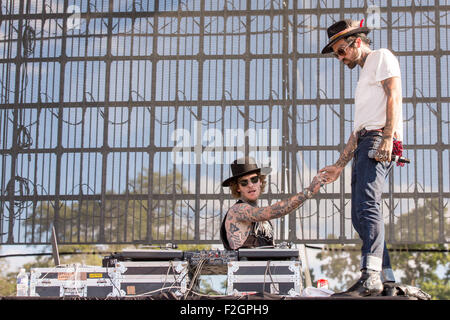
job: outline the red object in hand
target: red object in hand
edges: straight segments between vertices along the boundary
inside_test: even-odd
[[[403,147],[402,142],[394,138],[393,141],[393,146],[392,155],[398,156],[401,157],[403,153]],[[397,166],[404,166],[404,163],[397,162]]]

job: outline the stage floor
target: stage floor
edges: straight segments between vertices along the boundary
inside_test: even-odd
[[[383,301],[395,300],[399,301],[406,300],[418,300],[417,298],[405,296],[372,296],[366,297],[344,296],[314,297],[299,297],[283,296],[267,293],[259,293],[235,296],[233,295],[206,295],[190,294],[186,296],[179,296],[171,292],[169,293],[163,293],[155,295],[114,297],[101,298],[97,297],[77,297],[73,296],[57,297],[20,297],[12,296],[0,297],[0,300],[21,301],[75,301],[116,301],[157,300],[196,301],[309,301],[313,300],[322,301],[347,301],[351,300],[370,301],[378,300]]]

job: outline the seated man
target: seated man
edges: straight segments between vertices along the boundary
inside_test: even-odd
[[[222,184],[222,186],[231,188],[232,193],[235,198],[240,199],[228,211],[223,220],[220,233],[224,248],[228,250],[236,250],[240,248],[250,248],[274,245],[273,229],[270,220],[281,217],[294,211],[303,204],[305,200],[312,198],[319,190],[322,183],[321,179],[321,175],[316,176],[308,188],[288,199],[275,203],[270,206],[259,208],[257,205],[257,201],[264,189],[266,184],[266,175],[271,172],[271,168],[258,168],[254,159],[249,157],[235,160],[231,165],[231,168],[233,176],[225,180]]]

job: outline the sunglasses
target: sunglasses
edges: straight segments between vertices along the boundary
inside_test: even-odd
[[[348,42],[347,46],[338,48],[333,54],[335,58],[339,58],[339,56],[345,56],[347,52],[346,52],[348,47],[350,46],[354,43],[356,39],[354,40],[352,40],[349,44]]]
[[[259,176],[255,176],[248,179],[244,179],[239,181],[238,183],[243,187],[247,186],[249,184],[249,180],[253,183],[251,184],[255,184],[259,182],[260,178]]]

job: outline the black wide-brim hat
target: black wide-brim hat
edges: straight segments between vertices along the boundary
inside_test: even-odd
[[[362,24],[363,20],[360,22],[353,20],[349,19],[345,19],[337,22],[330,26],[327,30],[329,41],[329,43],[322,49],[321,53],[323,54],[332,53],[332,46],[338,41],[343,38],[346,38],[354,34],[362,33],[367,34],[371,31],[368,27],[363,27]]]
[[[235,160],[231,165],[232,176],[221,183],[223,187],[229,187],[231,182],[236,179],[245,175],[253,173],[258,173],[262,175],[267,175],[273,170],[269,167],[265,167],[259,168],[256,163],[254,159],[250,157],[240,158]]]

